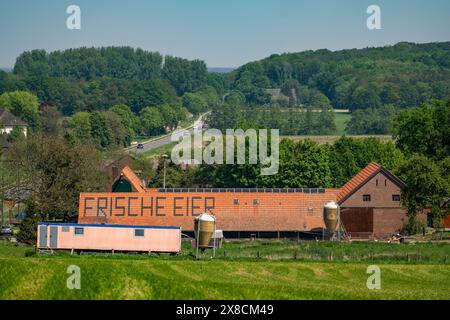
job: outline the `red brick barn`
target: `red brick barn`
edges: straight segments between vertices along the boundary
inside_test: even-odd
[[[178,189],[162,189],[146,188],[138,177],[128,167],[124,168],[117,183],[123,180],[129,184],[126,192],[100,193],[82,193],[80,197],[78,222],[88,224],[104,223],[113,224],[179,226],[185,231],[193,231],[194,217],[205,211],[213,213],[217,218],[217,228],[222,230],[230,237],[271,237],[275,236],[288,237],[298,236],[299,233],[320,235],[323,227],[323,206],[331,200],[341,204],[342,219],[348,232],[355,236],[386,236],[399,231],[407,220],[405,210],[401,207],[400,196],[403,183],[384,168],[375,163],[371,163],[340,189],[309,188],[290,188],[286,189],[256,188],[250,189],[234,188],[218,189],[214,188]]]
[[[373,236],[378,237],[385,237],[401,231],[403,227],[407,222],[407,217],[405,209],[401,205],[401,189],[405,184],[385,168],[375,163],[371,163],[343,186],[338,196],[338,203],[341,208],[341,217],[347,232],[353,236],[369,237]]]

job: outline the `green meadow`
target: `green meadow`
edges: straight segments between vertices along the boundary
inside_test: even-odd
[[[58,253],[54,255],[36,255],[32,248],[0,243],[0,299],[450,299],[450,270],[447,260],[450,250],[450,244],[422,244],[410,245],[366,243],[347,244],[319,242],[256,242],[230,242],[218,251],[215,259],[210,259],[211,251],[199,260],[195,260],[188,245],[184,244],[181,254],[174,256],[169,255],[83,254]],[[366,284],[368,276],[366,268],[370,265],[378,265],[381,271],[381,290],[369,290]],[[81,290],[68,290],[66,284],[68,277],[67,268],[72,265],[79,266],[81,274]]]

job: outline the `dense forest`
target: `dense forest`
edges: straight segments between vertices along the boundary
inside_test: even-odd
[[[281,88],[283,93],[291,100],[290,104],[314,105],[314,97],[328,100],[334,108],[348,108],[352,110],[374,108],[390,104],[401,108],[417,106],[431,98],[447,100],[450,96],[450,42],[422,44],[416,44],[403,42],[396,45],[376,48],[356,49],[336,51],[322,50],[273,55],[266,59],[249,63],[235,70],[230,76],[233,89],[243,92],[248,102],[265,103],[269,97],[258,89]]]
[[[219,75],[207,72],[206,64],[202,61],[197,60],[191,61],[181,58],[169,56],[163,57],[158,53],[125,47],[108,47],[106,48],[87,48],[71,49],[49,53],[43,50],[34,50],[30,52],[25,52],[17,58],[13,73],[0,72],[0,93],[22,90],[34,93],[40,101],[55,104],[64,115],[71,115],[79,111],[86,111],[103,110],[119,104],[127,104],[137,115],[144,107],[178,103],[178,98],[189,92],[204,92],[217,94],[216,89],[221,87]]]
[[[134,116],[139,117],[140,127],[124,128],[128,133],[151,135],[157,134],[172,128],[189,114],[197,114],[212,110],[209,125],[220,129],[233,127],[244,120],[266,127],[279,129],[283,135],[304,135],[337,134],[333,108],[343,108],[352,110],[352,117],[347,126],[346,132],[350,134],[392,134],[393,119],[402,109],[415,107],[434,98],[444,100],[450,99],[450,42],[422,44],[416,44],[403,42],[393,46],[335,51],[322,50],[274,55],[262,60],[249,63],[229,73],[219,73],[209,72],[205,63],[199,60],[191,60],[126,47],[80,48],[48,53],[42,49],[22,53],[17,59],[12,73],[0,71],[0,94],[10,96],[1,98],[5,107],[12,104],[15,96],[28,92],[37,97],[38,106],[51,105],[64,117],[86,118],[85,112],[100,114],[111,123],[117,122],[108,110],[130,109]],[[36,115],[22,108],[9,106],[13,112],[35,128],[39,128]],[[124,140],[130,141],[132,135]],[[68,121],[69,128],[73,122]]]

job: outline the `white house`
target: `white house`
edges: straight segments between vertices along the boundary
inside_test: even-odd
[[[12,113],[5,109],[0,109],[0,134],[7,133],[5,134],[10,134],[12,130],[16,127],[17,127],[22,130],[22,131],[26,137],[27,133],[27,130],[28,124],[12,114]]]

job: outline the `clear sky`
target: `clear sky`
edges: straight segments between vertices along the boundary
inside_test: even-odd
[[[0,0],[0,67],[12,67],[17,56],[23,51],[40,48],[49,51],[73,47],[123,45],[131,46],[192,59],[197,58],[205,60],[209,67],[235,67],[250,61],[266,57],[273,53],[293,52],[314,49],[327,48],[332,50],[393,44],[402,41],[422,42],[450,41],[450,0],[226,0],[129,0],[125,1],[111,0]],[[81,7],[81,30],[67,30],[66,25],[66,9],[71,3]],[[366,26],[367,15],[366,10],[371,3],[381,7],[382,30],[368,30]]]

